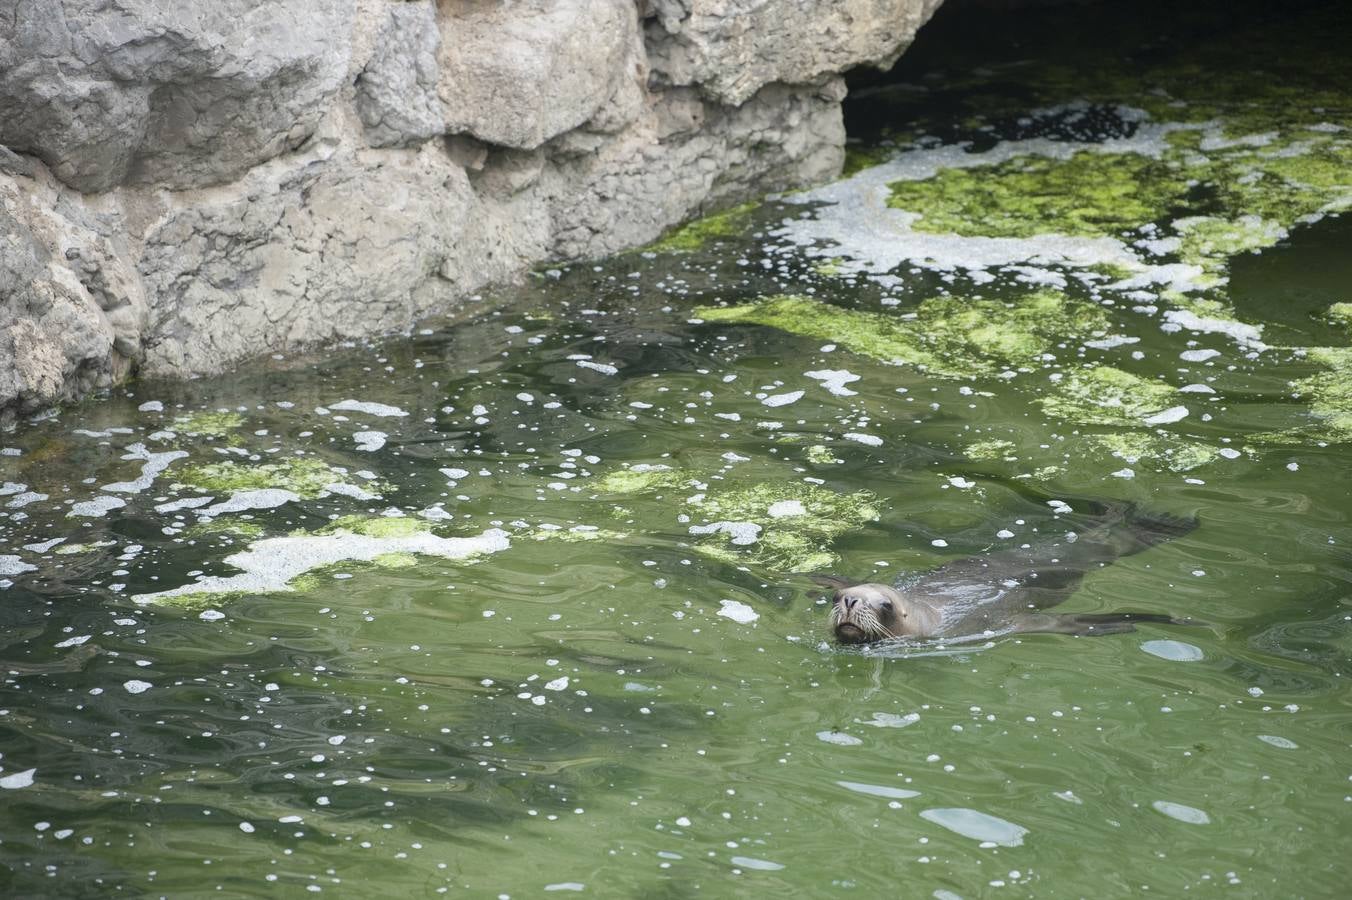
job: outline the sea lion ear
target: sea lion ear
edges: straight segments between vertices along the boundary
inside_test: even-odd
[[[810,578],[813,582],[821,586],[837,590],[848,588],[862,583],[834,575],[811,575]]]

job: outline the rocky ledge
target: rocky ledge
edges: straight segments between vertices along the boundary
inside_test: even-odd
[[[890,66],[940,0],[282,0],[231,0],[167,4],[157,0],[19,0],[0,15],[0,413],[7,420],[115,383],[133,373],[186,376],[220,371],[250,356],[403,328],[544,261],[596,257],[650,241],[676,222],[744,198],[832,178],[843,162],[842,71],[861,65]]]

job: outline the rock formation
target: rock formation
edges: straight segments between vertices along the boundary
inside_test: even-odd
[[[0,16],[0,408],[11,418],[116,382],[132,371],[183,376],[219,371],[252,355],[401,328],[543,261],[595,257],[645,242],[690,216],[763,193],[831,178],[843,161],[842,71],[858,65],[890,66],[940,0],[499,0],[217,0],[207,4],[153,0],[14,0]]]

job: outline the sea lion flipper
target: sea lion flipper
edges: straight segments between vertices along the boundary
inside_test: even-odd
[[[1014,631],[1022,633],[1055,633],[1082,636],[1099,636],[1133,632],[1137,623],[1145,623],[1180,625],[1200,625],[1204,623],[1189,619],[1181,619],[1165,614],[1121,612],[1102,614],[1032,614],[1019,617],[1014,624]]]

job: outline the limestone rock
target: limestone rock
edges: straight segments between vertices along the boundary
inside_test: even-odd
[[[527,0],[511,3],[492,3],[479,0],[443,0],[441,68],[439,90],[448,131],[466,131],[482,141],[519,149],[533,149],[553,137],[587,122],[622,90],[626,80],[632,83],[646,75],[640,44],[636,11],[633,0]]]
[[[102,191],[128,181],[178,188],[219,183],[233,179],[252,166],[296,146],[309,136],[341,82],[347,65],[346,39],[355,0],[214,0],[208,3],[149,0],[49,0],[19,3],[0,18],[0,144],[40,157],[63,182],[84,192]]]
[[[839,102],[845,88],[838,78],[819,88],[770,85],[739,107],[726,107],[704,101],[692,90],[665,91],[649,118],[620,135],[598,143],[584,134],[569,135],[558,149],[578,152],[558,157],[550,177],[550,209],[555,257],[581,259],[608,254],[653,240],[671,226],[697,214],[775,190],[821,182],[837,174],[843,162],[844,129]]]
[[[146,310],[139,280],[110,241],[85,222],[61,215],[55,191],[45,186],[0,175],[0,411],[28,413],[111,384],[127,373],[131,358],[139,355]]]
[[[144,369],[153,374],[181,375],[222,370],[241,359],[271,351],[404,328],[488,281],[509,278],[541,250],[522,247],[523,239],[501,230],[499,219],[479,205],[465,174],[433,144],[414,151],[371,151],[274,163],[220,198],[199,198],[166,216],[148,236],[140,268],[152,300]]]
[[[356,80],[356,106],[372,146],[404,146],[445,133],[445,122],[437,94],[439,49],[441,38],[436,19],[436,6],[430,1],[426,2],[406,2],[390,6],[371,58]]]
[[[806,84],[859,65],[889,67],[910,43],[916,32],[939,6],[942,0],[652,0],[645,36],[654,76],[659,85],[698,86],[705,96],[737,106],[769,83]]]
[[[27,413],[117,382],[138,365],[145,374],[187,376],[221,371],[260,354],[409,327],[419,317],[447,313],[477,289],[514,278],[541,261],[591,258],[640,245],[687,218],[766,193],[834,177],[843,161],[840,70],[892,61],[939,0],[79,0],[0,0],[0,415]]]

